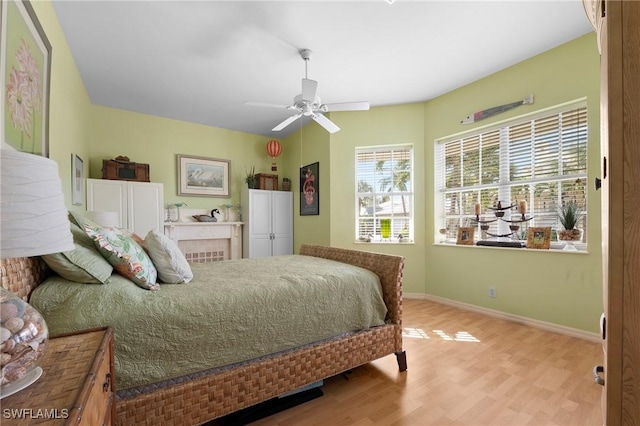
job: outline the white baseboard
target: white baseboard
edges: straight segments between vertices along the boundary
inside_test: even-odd
[[[573,337],[579,338],[596,343],[602,343],[601,336],[597,333],[589,332],[582,330],[556,324],[529,318],[492,309],[478,306],[440,297],[433,295],[417,293],[403,293],[403,297],[409,299],[423,299],[482,314],[522,324]]]

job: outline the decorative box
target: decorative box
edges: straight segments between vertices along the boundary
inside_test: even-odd
[[[255,175],[258,189],[267,190],[278,190],[278,175],[260,173],[260,174]]]
[[[119,156],[111,160],[103,160],[102,175],[102,179],[135,181],[142,182],[150,182],[149,171],[149,164],[131,162],[127,156]]]

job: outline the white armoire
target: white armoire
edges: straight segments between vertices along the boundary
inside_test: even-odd
[[[244,227],[243,234],[243,258],[253,258],[280,255],[293,254],[293,193],[288,191],[275,191],[252,189],[243,189],[241,202],[243,214]]]
[[[129,229],[143,238],[152,228],[159,233],[163,233],[164,217],[163,194],[163,183],[138,182],[100,179],[87,179],[87,211],[113,211],[119,214],[119,227]]]

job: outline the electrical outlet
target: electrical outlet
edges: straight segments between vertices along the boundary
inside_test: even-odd
[[[493,298],[497,297],[496,290],[494,287],[489,287],[488,291],[489,295],[489,297]]]

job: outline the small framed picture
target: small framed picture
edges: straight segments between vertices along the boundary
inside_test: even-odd
[[[461,245],[474,245],[474,237],[475,227],[458,227],[457,239],[456,244]]]
[[[528,235],[526,247],[534,249],[550,249],[551,231],[551,227],[529,227],[528,230]]]
[[[84,181],[83,161],[78,155],[72,154],[72,205],[83,205]]]
[[[319,162],[317,162],[300,168],[300,216],[313,215],[319,215]]]

